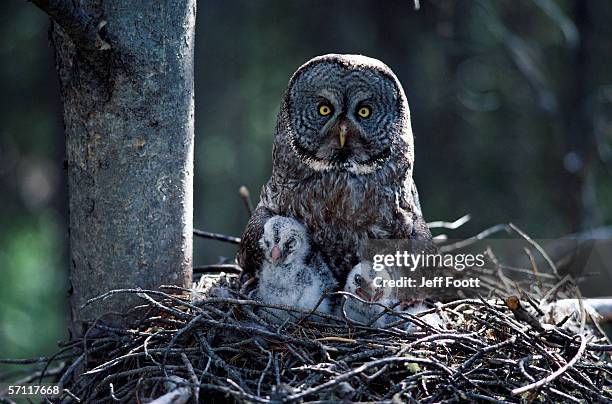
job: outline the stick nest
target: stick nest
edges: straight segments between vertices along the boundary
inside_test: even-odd
[[[397,320],[382,329],[352,322],[347,319],[253,301],[239,290],[236,274],[206,274],[193,290],[165,286],[159,290],[116,290],[92,300],[88,304],[99,304],[110,295],[133,295],[142,300],[138,322],[129,328],[115,328],[97,320],[80,339],[69,341],[54,358],[43,358],[47,365],[27,380],[43,379],[60,381],[64,388],[63,401],[100,402],[186,402],[196,397],[203,402],[358,402],[463,402],[610,402],[612,396],[610,346],[599,328],[585,323],[590,317],[585,309],[554,324],[547,324],[552,316],[535,309],[542,300],[554,301],[559,297],[575,297],[575,283],[567,277],[539,288],[532,285],[527,293],[514,283],[515,294],[520,295],[521,311],[509,304],[509,282],[496,262],[497,268],[490,273],[497,276],[500,286],[497,295],[438,303],[431,310],[415,315],[400,312],[388,314]],[[279,324],[270,323],[258,315],[260,307],[273,307],[293,313],[294,320]],[[444,327],[431,326],[419,319],[435,311],[444,321]],[[407,332],[402,325],[411,322],[418,326],[417,332]]]

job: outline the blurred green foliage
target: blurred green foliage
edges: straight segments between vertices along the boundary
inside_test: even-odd
[[[290,75],[307,59],[325,53],[360,53],[381,59],[394,70],[403,84],[410,103],[416,143],[415,174],[427,220],[454,219],[470,212],[474,219],[454,235],[467,236],[495,223],[512,221],[535,237],[545,238],[612,224],[612,72],[607,61],[612,53],[612,3],[576,0],[422,0],[419,12],[409,0],[370,1],[366,0],[237,1],[198,1],[196,52],[196,132],[195,225],[205,230],[238,235],[248,219],[237,193],[240,185],[247,185],[256,203],[261,186],[270,172],[272,136],[279,104]],[[0,355],[26,356],[48,352],[65,327],[66,213],[61,114],[51,51],[47,43],[47,18],[30,4],[17,0],[0,3],[0,273],[3,281],[0,298]],[[196,264],[216,262],[220,256],[233,257],[235,248],[218,242],[196,240],[194,246]]]
[[[0,287],[1,305],[0,316],[0,338],[1,344],[0,357],[14,356],[21,357],[37,356],[44,352],[52,352],[57,349],[56,342],[66,337],[65,323],[66,301],[66,285],[61,256],[62,242],[57,236],[62,233],[57,227],[58,220],[48,211],[32,215],[13,229],[10,235],[5,233],[0,241],[3,248],[0,254],[0,265],[3,269]]]
[[[49,354],[57,350],[57,341],[66,338],[67,314],[65,263],[66,236],[65,189],[61,171],[63,156],[60,109],[53,63],[47,39],[48,19],[31,5],[24,2],[12,1],[0,4],[0,236],[0,357],[30,357]]]

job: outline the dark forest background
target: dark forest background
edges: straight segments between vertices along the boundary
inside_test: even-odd
[[[341,1],[306,0],[226,1],[200,0],[198,6],[196,72],[196,133],[195,224],[197,228],[239,236],[247,218],[236,190],[243,184],[248,186],[256,203],[259,190],[270,171],[272,134],[280,100],[290,75],[307,59],[325,53],[359,53],[381,59],[397,73],[409,99],[416,142],[416,176],[426,220],[452,220],[471,212],[473,220],[454,234],[459,237],[471,235],[495,223],[513,221],[534,237],[549,238],[612,225],[612,1],[504,0],[457,1],[453,0],[422,1],[418,12],[410,0],[368,1],[347,0]],[[66,317],[67,224],[66,189],[63,168],[64,143],[57,80],[47,34],[48,20],[44,14],[23,0],[1,1],[0,7],[0,357],[27,357],[53,352],[57,341],[65,337]],[[235,249],[225,244],[195,239],[195,264],[216,262],[221,257],[233,257]]]

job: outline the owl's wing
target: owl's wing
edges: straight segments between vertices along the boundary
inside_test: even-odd
[[[410,199],[405,206],[409,206],[409,209],[412,213],[412,230],[408,238],[411,240],[415,240],[417,248],[422,247],[426,252],[431,253],[437,252],[437,248],[434,243],[432,235],[423,216],[416,184],[412,181],[410,188]]]
[[[420,200],[415,182],[413,179],[411,188],[413,204],[414,204],[414,210],[416,214],[422,217],[422,211],[420,203]]]
[[[413,227],[410,239],[415,241],[419,247],[423,247],[426,253],[434,253],[439,252],[435,244],[430,230],[427,225],[427,224],[422,215],[414,214],[413,217]]]
[[[274,214],[267,208],[260,205],[254,211],[242,235],[236,259],[243,272],[248,274],[255,275],[259,270],[263,261],[263,253],[259,245],[259,241],[263,234],[264,224]]]

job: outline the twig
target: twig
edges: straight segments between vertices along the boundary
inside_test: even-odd
[[[537,281],[540,288],[542,287],[540,277],[540,272],[539,272],[537,264],[533,255],[529,249],[525,247],[523,250],[528,257],[530,261],[532,268],[533,273],[535,276]]]
[[[587,341],[586,337],[584,335],[580,335],[581,343],[579,348],[575,356],[565,365],[561,367],[552,373],[548,376],[536,382],[527,385],[520,388],[512,389],[512,395],[517,395],[527,391],[541,387],[549,383],[558,377],[572,367],[580,358],[583,354],[586,347]]]
[[[315,313],[318,308],[328,295],[328,291],[326,289],[323,294],[321,296],[318,301],[308,314],[307,314],[300,319],[297,324],[298,326],[308,319],[311,315]]]
[[[490,247],[487,247],[485,252],[487,256],[488,256],[495,266],[497,273],[498,278],[501,280],[505,288],[506,293],[512,293],[512,287],[508,278],[504,275],[499,261],[495,255]]]
[[[13,359],[9,358],[1,358],[0,361],[1,364],[15,364],[19,365],[28,364],[34,364],[47,362],[50,359],[47,357],[39,357],[37,358]]]
[[[81,365],[85,358],[85,354],[81,354],[68,368],[63,374],[59,380],[59,384],[62,385],[66,384],[69,378],[75,371]]]
[[[435,228],[443,228],[447,229],[454,230],[460,227],[471,220],[471,214],[467,214],[453,222],[439,221],[435,221],[426,224],[430,229]]]
[[[194,370],[193,366],[185,353],[181,353],[181,358],[187,369],[190,376],[190,379],[193,385],[193,392],[192,397],[193,395],[195,402],[199,401],[200,391],[200,386],[199,388],[200,383],[198,378]]]
[[[231,243],[232,244],[240,244],[240,238],[235,237],[231,236],[227,236],[222,234],[203,231],[198,229],[194,229],[193,232],[194,235],[200,237],[213,240]]]
[[[69,0],[29,0],[35,5],[47,14],[67,33],[77,46],[83,49],[97,51],[105,51],[111,48],[110,44],[100,36],[100,32],[106,24],[105,20],[98,19],[86,14],[81,6],[76,2]]]
[[[242,268],[237,265],[233,264],[216,264],[212,265],[194,266],[193,269],[193,273],[213,273],[224,272],[238,274],[242,272]]]
[[[253,212],[253,207],[250,198],[250,193],[247,187],[243,185],[239,189],[239,193],[244,205],[246,211],[250,218],[252,216]]]
[[[520,229],[515,225],[510,222],[508,226],[522,237],[540,253],[551,269],[554,275],[559,279],[561,279],[558,273],[556,266],[543,248]]]
[[[445,253],[464,248],[488,237],[496,233],[503,231],[507,231],[508,226],[504,224],[498,224],[487,229],[481,232],[476,235],[465,240],[448,245],[441,246],[439,249],[441,253]]]
[[[262,372],[257,385],[257,395],[260,396],[261,394],[261,386],[264,379],[268,371],[271,366],[273,357],[272,353],[269,351],[264,349],[259,343],[260,342],[255,341],[256,346],[263,352],[265,352],[268,356],[268,361],[263,371]]]

